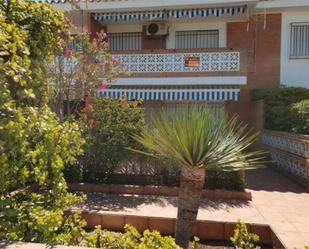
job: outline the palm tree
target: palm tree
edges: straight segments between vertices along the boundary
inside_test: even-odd
[[[214,170],[231,171],[255,168],[264,165],[261,161],[262,157],[262,152],[244,152],[256,139],[256,135],[250,135],[246,126],[239,124],[235,118],[227,120],[223,113],[216,114],[207,108],[192,107],[168,114],[163,111],[158,115],[152,116],[152,125],[143,129],[142,133],[133,135],[134,139],[144,146],[145,151],[138,151],[139,153],[164,158],[173,159],[181,168],[180,187],[178,193],[178,210],[176,228],[176,243],[185,249],[188,248],[193,226],[196,220],[202,191],[205,181],[205,176],[208,170]]]

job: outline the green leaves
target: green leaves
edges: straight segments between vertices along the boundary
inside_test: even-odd
[[[144,128],[141,134],[136,134],[132,137],[147,149],[147,151],[135,151],[153,156],[165,158],[172,158],[177,162],[179,166],[186,165],[200,167],[204,167],[208,169],[224,170],[229,171],[234,170],[247,169],[259,167],[265,165],[261,160],[263,157],[261,152],[246,152],[247,148],[256,140],[256,134],[250,135],[246,126],[237,123],[235,118],[226,121],[224,113],[214,114],[210,109],[194,107],[175,112],[168,114],[163,111],[157,116],[152,116],[152,128],[148,127]]]
[[[305,119],[303,119],[301,114],[297,115],[297,108],[295,109],[296,103],[307,100],[309,99],[309,89],[297,87],[282,87],[284,88],[269,89],[265,89],[255,90],[253,93],[253,100],[264,100],[265,110],[265,128],[268,129],[282,131],[299,133],[304,134],[309,134],[308,127],[308,121]]]
[[[114,100],[101,97],[96,99],[94,104],[86,108],[86,109],[82,116],[80,124],[83,130],[83,134],[86,141],[84,146],[85,154],[80,160],[80,167],[85,181],[95,181],[102,182],[110,180],[110,176],[121,161],[129,159],[129,151],[125,148],[130,147],[137,147],[138,145],[134,139],[132,139],[131,134],[140,132],[145,123],[144,118],[144,112],[143,108],[137,106],[139,102],[128,102],[125,100]]]
[[[0,72],[10,84],[8,89],[12,92],[12,97],[17,104],[26,104],[30,102],[37,104],[42,103],[42,99],[45,98],[45,104],[47,97],[47,86],[44,77],[45,64],[43,62],[54,56],[60,48],[58,42],[61,36],[65,33],[69,26],[65,21],[63,12],[59,11],[53,10],[47,4],[35,3],[32,1],[11,0],[8,5],[7,1],[0,1],[0,50],[1,62]]]
[[[292,131],[299,134],[309,134],[309,99],[306,99],[293,104],[291,110],[293,114],[292,115],[294,123],[293,124]]]
[[[67,26],[63,23],[64,19],[63,13],[51,10],[49,6],[28,1],[10,0],[12,1],[0,1],[0,157],[0,240],[20,240],[53,243],[61,232],[69,218],[64,217],[64,210],[81,199],[67,192],[67,186],[62,173],[64,167],[76,163],[76,157],[82,154],[82,148],[83,140],[77,124],[68,122],[60,123],[56,116],[49,108],[46,103],[47,85],[43,77],[45,68],[43,61],[53,56],[57,49],[61,33]],[[13,196],[11,192],[32,184],[36,185],[37,192],[30,188],[20,190]],[[66,233],[70,234],[69,228]]]
[[[146,230],[141,234],[133,227],[126,224],[124,233],[113,233],[105,230],[101,230],[101,226],[97,226],[94,232],[86,235],[84,240],[81,244],[88,247],[95,247],[105,249],[167,249],[182,249],[175,244],[174,238],[168,236],[162,237],[158,231],[152,231]]]
[[[236,225],[236,228],[234,232],[234,236],[230,238],[235,248],[236,249],[262,249],[258,246],[255,245],[259,242],[259,236],[255,234],[249,233],[246,224],[242,221],[240,219]]]

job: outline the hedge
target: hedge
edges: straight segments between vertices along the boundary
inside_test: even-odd
[[[285,87],[286,88],[266,89],[261,89],[253,91],[252,100],[264,100],[265,108],[265,123],[264,128],[268,129],[295,133],[302,134],[309,134],[308,122],[309,104],[308,105],[309,97],[309,89],[305,88]]]

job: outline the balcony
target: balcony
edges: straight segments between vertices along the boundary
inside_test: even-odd
[[[149,50],[127,51],[116,51],[112,52],[113,58],[118,59],[124,66],[126,71],[131,73],[130,77],[175,77],[222,76],[246,76],[246,51],[239,49],[225,49],[205,49],[183,50],[168,49],[166,50]]]
[[[185,100],[204,101],[216,101],[239,100],[241,85],[245,85],[247,82],[246,72],[247,68],[247,54],[246,50],[223,48],[225,49],[203,49],[181,50],[170,49],[166,50],[148,50],[126,51],[116,51],[112,52],[113,58],[118,59],[124,66],[126,71],[130,72],[130,76],[121,77],[116,79],[113,86],[98,93],[100,95],[112,98],[142,99],[146,100],[181,101]]]

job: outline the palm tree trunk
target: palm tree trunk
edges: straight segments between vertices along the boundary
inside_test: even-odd
[[[183,248],[186,249],[188,248],[190,239],[191,238],[193,226],[196,220],[202,192],[205,180],[205,168],[194,167],[190,166],[183,166],[181,170],[180,187],[178,193],[178,210],[176,226],[176,233],[175,235],[176,239],[176,243]]]

